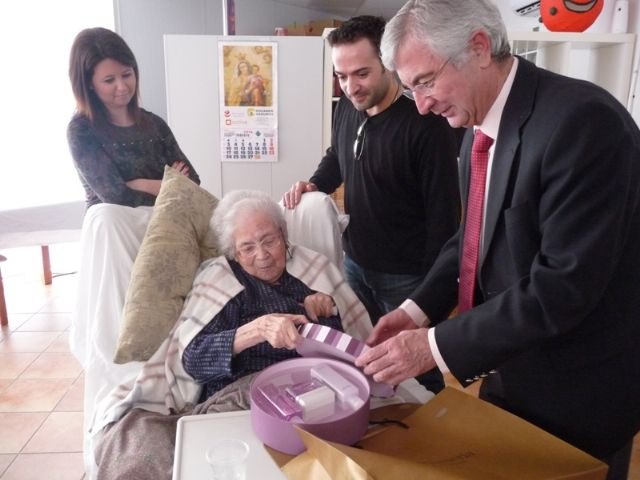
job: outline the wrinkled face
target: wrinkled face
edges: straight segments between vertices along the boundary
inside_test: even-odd
[[[604,4],[604,0],[541,0],[540,10],[543,23],[550,31],[561,31],[582,32],[592,25],[600,14]]]
[[[368,39],[362,39],[350,44],[337,45],[332,48],[332,59],[336,76],[344,93],[358,111],[362,111],[372,108],[383,100],[389,87],[390,80],[374,48]]]
[[[127,107],[129,103],[135,95],[137,79],[133,68],[122,64],[110,58],[101,61],[95,67],[92,79],[92,87],[98,97],[110,112],[117,111]]]
[[[281,231],[272,221],[268,215],[257,213],[251,213],[246,215],[242,215],[236,220],[234,236],[235,254],[235,259],[248,274],[268,283],[276,283],[284,272],[286,265],[286,245]]]
[[[452,127],[468,127],[476,124],[480,124],[490,105],[485,105],[485,95],[480,95],[482,88],[481,82],[477,81],[478,75],[474,57],[466,64],[457,69],[449,59],[437,56],[421,43],[412,38],[407,38],[397,49],[395,60],[396,70],[404,87],[414,91],[414,98],[419,112],[424,116],[430,112],[445,117]],[[419,85],[429,86],[427,94],[420,93],[423,89]]]

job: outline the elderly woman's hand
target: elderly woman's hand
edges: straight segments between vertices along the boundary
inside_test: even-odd
[[[303,315],[287,314],[268,314],[254,320],[264,341],[266,341],[275,348],[281,348],[294,349],[299,341],[300,336],[296,326],[305,323],[309,322]]]
[[[304,306],[307,316],[313,321],[317,321],[319,317],[329,317],[333,315],[337,315],[337,311],[333,299],[329,296],[323,293],[318,292],[307,296],[304,300]]]
[[[280,314],[276,313],[261,316],[242,326],[237,329],[234,341],[234,355],[261,342],[266,341],[275,348],[281,348],[294,349],[299,341],[300,337],[296,326],[308,322],[307,318],[303,315],[287,314]]]

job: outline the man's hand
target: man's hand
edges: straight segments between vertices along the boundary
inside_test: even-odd
[[[404,331],[361,354],[355,361],[356,367],[364,367],[365,375],[372,375],[374,381],[394,385],[432,369],[436,364],[429,346],[427,328],[415,328],[411,330]]]
[[[293,209],[300,201],[302,194],[307,192],[316,191],[318,190],[317,186],[311,182],[301,181],[297,181],[283,196],[283,203],[285,207],[289,209]]]
[[[401,308],[398,308],[386,314],[380,318],[366,341],[367,345],[374,346],[390,338],[395,336],[402,331],[414,329],[418,328],[416,324],[410,316]]]

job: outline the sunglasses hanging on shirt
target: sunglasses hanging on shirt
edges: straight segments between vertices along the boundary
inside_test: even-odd
[[[358,127],[353,147],[354,160],[359,161],[362,155],[366,135],[365,134],[365,126],[368,121],[370,117],[367,116]]]

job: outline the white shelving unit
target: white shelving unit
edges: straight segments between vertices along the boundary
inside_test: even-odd
[[[591,81],[612,93],[623,105],[628,106],[633,65],[635,34],[610,34],[559,32],[510,32],[509,36],[513,52],[532,61],[540,67],[562,74]]]

